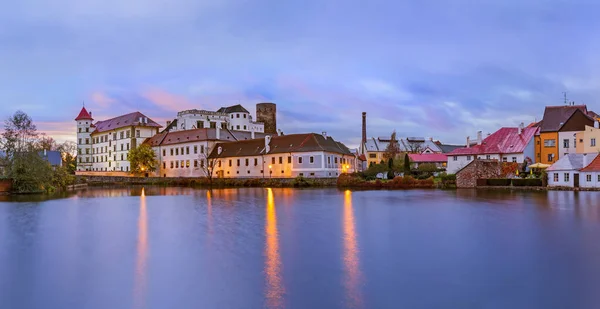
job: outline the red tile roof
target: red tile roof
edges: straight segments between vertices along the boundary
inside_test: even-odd
[[[450,155],[462,155],[485,154],[516,153],[521,153],[533,138],[539,128],[535,127],[528,128],[524,128],[522,133],[518,134],[518,128],[514,127],[503,127],[484,139],[481,145],[477,145],[467,148],[459,148],[447,154]]]
[[[212,140],[229,141],[247,140],[251,139],[251,133],[242,131],[231,131],[227,129],[220,129],[219,138],[218,140],[216,136],[216,128],[202,128],[198,129],[184,130],[179,131],[165,132],[160,133],[146,140],[145,143],[147,143],[151,146],[164,146],[183,143]],[[264,138],[265,133],[255,133],[255,138]]]
[[[117,117],[103,121],[99,121],[94,124],[95,129],[93,133],[99,133],[120,128],[125,127],[131,126],[152,127],[160,128],[162,126],[155,122],[151,119],[139,112],[135,112],[128,114]],[[140,122],[140,118],[147,118],[147,123]]]
[[[593,159],[591,163],[580,170],[582,172],[600,172],[600,154]]]
[[[75,119],[76,121],[81,120],[93,120],[93,119],[86,109],[83,107],[80,112],[79,114]]]
[[[437,153],[439,154],[409,154],[410,161],[413,162],[417,163],[436,162],[446,162],[447,160],[447,155],[445,154],[441,154]]]

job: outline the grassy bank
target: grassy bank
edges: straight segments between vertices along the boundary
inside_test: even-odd
[[[432,189],[437,187],[433,177],[425,179],[417,179],[410,176],[398,176],[391,180],[366,180],[358,175],[344,174],[337,179],[337,186],[341,188],[375,189]]]

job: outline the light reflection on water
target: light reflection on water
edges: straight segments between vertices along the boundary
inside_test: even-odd
[[[265,263],[266,285],[266,303],[268,308],[283,308],[284,304],[284,299],[283,299],[285,291],[283,284],[281,269],[281,262],[279,250],[279,243],[277,225],[277,218],[273,193],[271,188],[267,188],[267,195],[266,213],[265,232],[266,239],[265,254],[266,259]]]
[[[139,216],[138,223],[138,234],[136,255],[137,255],[135,267],[134,286],[134,308],[145,308],[146,306],[145,302],[147,286],[147,265],[148,243],[148,224],[146,204],[146,198],[144,189],[143,187],[140,196]]]
[[[363,306],[362,296],[360,284],[361,284],[361,277],[359,257],[359,249],[356,234],[352,201],[352,194],[350,190],[345,190],[344,195],[343,226],[344,234],[344,254],[343,258],[345,271],[345,277],[343,283],[346,290],[346,303],[349,308],[362,308]]]

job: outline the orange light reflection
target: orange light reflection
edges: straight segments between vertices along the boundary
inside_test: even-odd
[[[146,197],[144,187],[142,190],[140,197],[140,203],[138,223],[137,257],[136,262],[134,282],[134,308],[145,308],[146,289],[147,259],[148,249],[147,220]]]
[[[265,263],[266,283],[266,303],[268,308],[284,308],[283,296],[285,292],[282,281],[281,268],[281,261],[279,253],[278,239],[277,222],[274,198],[271,188],[268,188],[265,229],[266,241],[265,253],[266,259]]]
[[[345,277],[344,284],[346,291],[346,300],[348,308],[362,308],[363,304],[362,295],[360,290],[361,278],[360,266],[358,252],[359,252],[355,228],[351,191],[347,190],[346,189],[344,197],[343,232],[344,230],[344,254],[343,258],[344,262]]]

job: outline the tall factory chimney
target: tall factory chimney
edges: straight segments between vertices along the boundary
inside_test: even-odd
[[[256,106],[256,113],[257,121],[264,123],[264,132],[268,134],[277,135],[276,110],[276,103],[258,103]]]
[[[366,127],[366,112],[362,112],[362,137],[360,149],[361,149],[361,154],[365,154],[366,152],[366,148],[365,150],[367,138]]]

